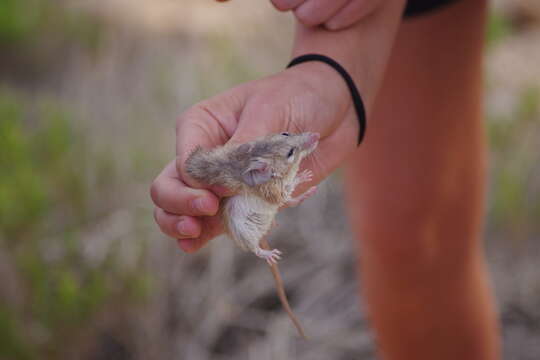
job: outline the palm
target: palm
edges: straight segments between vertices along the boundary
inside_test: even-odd
[[[313,170],[313,182],[318,183],[339,165],[348,153],[354,150],[358,128],[346,89],[340,78],[330,70],[331,81],[323,84],[318,76],[306,77],[303,68],[296,72],[291,69],[273,76],[244,84],[196,105],[179,119],[177,130],[177,155],[176,166],[169,166],[169,176],[194,188],[204,188],[204,184],[197,184],[184,173],[184,161],[195,146],[201,146],[209,148],[221,145],[229,141],[241,143],[267,134],[287,131],[296,133],[306,131],[317,132],[322,136],[317,150],[303,163],[303,167]],[[223,231],[220,219],[216,216],[201,216],[196,218],[202,228],[195,249],[201,246],[208,240],[218,235]],[[298,192],[304,192],[311,184],[299,186]]]

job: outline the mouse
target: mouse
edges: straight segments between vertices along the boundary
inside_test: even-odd
[[[280,208],[296,206],[316,192],[316,186],[312,186],[304,193],[293,198],[293,193],[299,184],[311,181],[313,176],[310,170],[299,171],[302,160],[312,153],[318,145],[320,134],[312,132],[295,133],[284,132],[277,134],[270,134],[242,144],[229,143],[212,149],[195,148],[188,157],[185,164],[187,173],[193,178],[203,184],[210,186],[218,185],[229,189],[233,195],[222,199],[218,213],[221,217],[226,234],[243,250],[252,252],[258,257],[266,261],[270,267],[276,286],[279,299],[301,337],[306,338],[303,328],[289,305],[277,263],[281,259],[282,251],[269,248],[266,236],[275,224],[275,216]]]

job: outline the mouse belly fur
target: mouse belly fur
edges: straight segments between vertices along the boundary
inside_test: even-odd
[[[239,194],[225,199],[224,210],[224,224],[228,234],[240,248],[246,251],[248,250],[253,252],[259,256],[261,249],[259,245],[260,240],[268,233],[273,223],[278,210],[278,205],[272,204],[256,196],[248,194]]]

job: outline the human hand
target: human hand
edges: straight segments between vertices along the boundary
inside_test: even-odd
[[[344,29],[356,23],[372,13],[378,7],[382,0],[271,0],[276,9],[283,11],[293,11],[299,22],[309,27],[323,25],[329,30],[335,31]],[[219,2],[225,2],[229,0],[215,0]]]
[[[180,247],[187,252],[196,251],[208,241],[223,232],[221,222],[217,215],[220,197],[226,194],[226,189],[214,188],[206,189],[188,176],[184,167],[185,160],[195,147],[211,148],[228,142],[243,143],[267,134],[287,131],[296,133],[307,131],[318,132],[321,136],[317,150],[301,165],[312,170],[314,183],[319,182],[343,162],[344,158],[356,148],[358,125],[348,90],[343,80],[334,70],[325,64],[312,62],[298,65],[272,76],[246,83],[197,104],[180,116],[177,122],[177,158],[166,166],[152,184],[151,195],[156,207],[154,212],[155,220],[166,235],[178,239]],[[304,192],[311,184],[303,184],[297,192]]]
[[[378,7],[382,0],[335,0],[331,1],[325,0],[271,0],[274,6],[281,11],[293,11],[299,22],[309,27],[314,26],[323,25],[330,30],[340,30],[348,27],[354,24],[370,14]]]
[[[370,14],[378,7],[382,0],[287,0],[270,0],[279,11],[293,11],[299,22],[309,27],[323,25],[328,29],[336,31],[346,28],[354,24]],[[223,2],[228,0],[218,0],[216,1]]]

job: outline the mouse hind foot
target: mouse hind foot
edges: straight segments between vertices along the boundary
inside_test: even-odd
[[[283,253],[277,249],[269,250],[265,250],[259,247],[254,250],[255,255],[265,260],[270,266],[277,263],[277,261],[281,259],[281,254]]]

